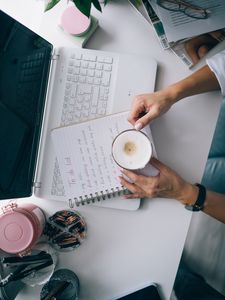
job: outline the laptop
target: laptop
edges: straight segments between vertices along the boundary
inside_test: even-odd
[[[93,50],[70,48],[65,47],[53,49],[53,45],[2,11],[0,11],[0,135],[1,142],[0,149],[0,199],[6,199],[28,197],[32,195],[46,199],[63,201],[67,200],[57,159],[50,135],[51,130],[56,127],[64,126],[118,112],[130,109],[131,103],[135,95],[154,90],[157,65],[156,61],[150,57],[126,55]],[[136,210],[140,204],[140,199],[127,201],[117,198],[113,200],[108,200],[98,205],[131,210]]]

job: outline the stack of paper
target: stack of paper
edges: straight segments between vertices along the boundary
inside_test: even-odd
[[[156,0],[142,0],[142,11],[144,9],[149,18],[146,18],[153,26],[161,44],[163,49],[171,49],[189,68],[196,64],[199,57],[198,55],[198,48],[200,52],[201,57],[220,42],[225,39],[225,22],[224,18],[225,10],[225,0],[185,0],[185,2],[206,9],[209,14],[206,19],[196,19],[188,16],[180,11],[171,11],[161,7]],[[197,54],[195,58],[190,51],[194,48]],[[204,48],[199,48],[204,44]]]

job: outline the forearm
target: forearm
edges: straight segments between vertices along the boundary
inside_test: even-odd
[[[207,194],[205,203],[203,211],[207,214],[220,221],[224,223],[225,223],[225,195],[217,193],[211,191],[207,191]]]
[[[215,75],[210,69],[207,65],[192,74],[184,79],[174,84],[169,86],[165,91],[167,91],[171,96],[172,102],[176,102],[183,98],[198,94],[220,89],[220,86]]]
[[[210,191],[207,190],[205,203],[204,204],[203,212],[220,221],[224,223],[225,223],[225,195]],[[196,201],[198,193],[198,189],[195,185],[189,184],[187,183],[183,189],[181,190],[183,191],[180,196],[178,200],[184,204],[193,205]]]

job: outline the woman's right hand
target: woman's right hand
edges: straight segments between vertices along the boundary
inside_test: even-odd
[[[153,93],[140,95],[136,96],[132,105],[132,107],[128,117],[128,121],[134,126],[136,130],[140,130],[156,118],[167,112],[170,108],[177,100],[172,86],[164,90]]]

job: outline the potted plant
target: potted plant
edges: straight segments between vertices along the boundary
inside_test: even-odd
[[[101,7],[100,2],[103,2],[105,6],[107,4],[108,0],[102,0],[104,1],[96,0],[71,0],[80,11],[85,15],[89,17],[90,16],[91,6],[93,5],[97,10],[102,11]],[[62,0],[47,0],[47,4],[45,10],[45,11],[49,10],[53,7]],[[135,1],[138,5],[140,2],[140,0],[135,0]]]
[[[80,11],[85,15],[89,17],[90,16],[91,6],[94,5],[97,10],[101,11],[101,6],[99,2],[99,0],[71,0]],[[62,0],[48,0],[47,3],[45,10],[45,11],[49,10],[53,7]],[[106,4],[108,0],[104,0],[104,4]]]

